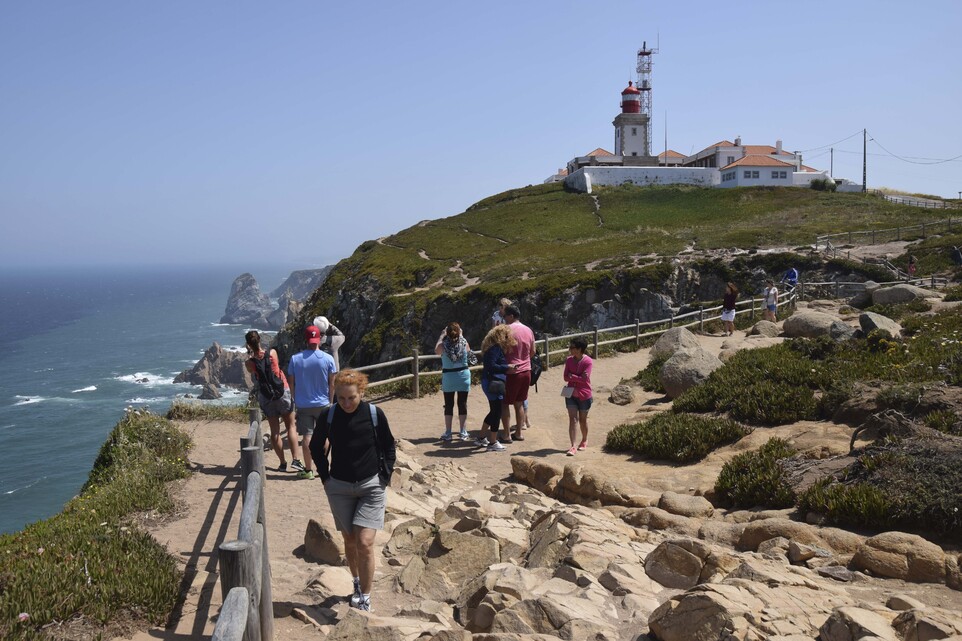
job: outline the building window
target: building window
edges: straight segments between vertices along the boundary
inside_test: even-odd
[[[771,174],[771,178],[775,179],[779,178],[779,172],[777,171],[772,171]]]
[[[632,156],[637,156],[637,152],[632,152]]]
[[[780,178],[784,179],[787,178],[787,171],[780,171],[779,179]]]
[[[760,172],[758,171],[752,171],[752,178],[758,179],[759,177]]]
[[[730,164],[735,161],[734,156],[729,156],[728,155],[726,164]]]
[[[637,134],[637,128],[633,127],[631,131],[631,135],[634,136],[638,135]]]

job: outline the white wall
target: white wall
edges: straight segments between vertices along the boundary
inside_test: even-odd
[[[813,179],[830,179],[829,172],[825,171],[820,172],[793,172],[793,185],[795,186],[808,187]]]
[[[793,186],[794,182],[793,173],[793,168],[789,166],[778,167],[766,166],[758,166],[754,167],[746,165],[732,168],[726,171],[736,170],[735,182],[726,182],[724,186]],[[753,172],[758,171],[758,178],[745,178],[745,171]],[[772,171],[785,172],[785,178],[772,178]]]
[[[566,177],[565,184],[568,188],[591,194],[592,185],[613,186],[632,183],[640,186],[682,184],[710,187],[717,186],[719,182],[719,170],[712,168],[650,167],[584,167]]]

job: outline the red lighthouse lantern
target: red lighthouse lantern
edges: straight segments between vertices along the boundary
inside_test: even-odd
[[[641,109],[641,92],[633,86],[633,82],[629,81],[628,87],[622,91],[622,101],[621,105],[622,109],[622,113],[640,113]]]

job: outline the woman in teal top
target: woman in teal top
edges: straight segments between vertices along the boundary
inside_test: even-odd
[[[470,438],[466,429],[467,415],[467,399],[471,381],[469,362],[471,354],[470,346],[464,338],[459,324],[451,321],[436,343],[435,352],[442,358],[442,390],[444,398],[444,411],[445,431],[441,438],[444,442],[452,440],[452,427],[455,396],[457,400],[461,441]]]

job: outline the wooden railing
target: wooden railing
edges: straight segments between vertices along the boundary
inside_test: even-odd
[[[845,232],[815,236],[815,250],[819,251],[843,242],[852,245],[859,243],[864,244],[877,244],[881,242],[902,241],[904,236],[906,239],[918,237],[925,238],[928,234],[944,232],[949,233],[962,222],[962,219],[948,217],[944,220],[924,222],[916,225],[877,229]],[[918,235],[912,234],[917,231]],[[837,256],[837,249],[834,250]]]
[[[242,492],[242,505],[237,539],[223,543],[218,547],[221,587],[223,603],[212,637],[213,641],[271,641],[273,637],[273,610],[269,554],[264,495],[265,466],[259,410],[254,409],[250,411],[250,426],[247,436],[240,439],[242,480],[240,488]]]
[[[549,357],[542,359],[543,367],[549,369],[551,355],[567,354],[569,340],[579,336],[590,336],[593,357],[597,359],[600,347],[631,341],[635,342],[636,347],[640,347],[642,338],[659,335],[673,327],[689,327],[698,326],[701,330],[707,322],[720,319],[721,305],[710,307],[701,307],[697,310],[678,315],[673,314],[667,318],[644,322],[637,320],[632,324],[602,329],[594,326],[591,330],[555,336],[547,336],[537,341],[538,352]],[[383,368],[410,365],[411,373],[371,382],[369,388],[405,381],[412,381],[412,393],[415,398],[420,397],[420,381],[422,377],[442,375],[440,370],[422,370],[421,364],[441,360],[440,355],[422,355],[414,348],[410,357],[354,368],[359,371],[370,372]],[[752,318],[763,309],[762,300],[754,297],[736,302],[736,316],[747,314]],[[782,296],[778,306],[794,305],[798,295],[790,290]],[[604,334],[624,334],[607,340],[601,340]],[[482,369],[481,364],[468,368],[473,371]],[[644,328],[657,328],[646,332]],[[563,346],[552,349],[552,345]]]

